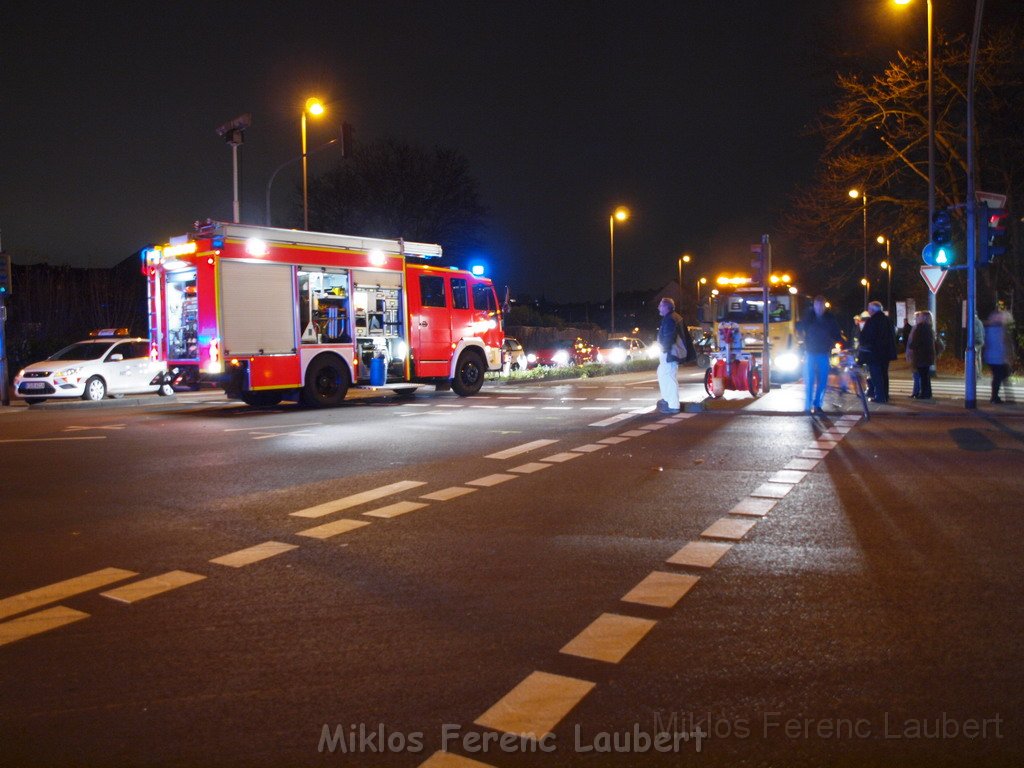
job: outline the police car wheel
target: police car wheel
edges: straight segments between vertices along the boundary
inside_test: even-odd
[[[103,400],[108,392],[104,381],[99,376],[95,376],[86,381],[85,389],[81,399],[96,402]]]

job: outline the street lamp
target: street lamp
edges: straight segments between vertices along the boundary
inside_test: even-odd
[[[610,325],[610,335],[614,335],[615,331],[615,292],[614,277],[615,273],[614,260],[614,230],[616,221],[624,222],[629,218],[630,214],[629,210],[622,206],[618,206],[609,217],[610,249],[610,273],[611,277],[610,281],[611,293],[610,308],[611,312]]]
[[[308,169],[307,146],[306,120],[307,113],[314,116],[321,116],[325,110],[323,103],[317,98],[311,97],[305,103],[301,116],[301,138],[302,160],[303,203],[304,213],[304,229],[309,230],[308,215],[308,188],[307,175]]]
[[[880,244],[884,244],[886,248],[886,260],[882,261],[880,265],[882,269],[887,271],[887,307],[891,317],[893,312],[892,301],[892,264],[890,251],[891,245],[891,240],[883,235],[878,235],[876,241]]]
[[[706,277],[700,277],[696,282],[697,306],[700,307],[701,301],[701,286],[707,283]]]
[[[864,302],[865,308],[867,307],[870,287],[870,281],[865,277],[861,277],[860,283],[864,288],[865,301]]]
[[[868,269],[867,264],[867,196],[866,191],[855,189],[850,189],[848,193],[851,198],[855,199],[860,198],[862,202],[862,230],[863,252],[863,276],[861,283],[865,286],[864,305],[866,310],[868,302],[867,278],[866,277]]]
[[[691,262],[691,255],[685,254],[680,256],[678,260],[678,282],[681,291],[683,286],[682,276],[683,264],[686,263],[687,264]]]
[[[931,227],[935,211],[935,124],[933,102],[934,81],[933,66],[933,7],[932,0],[926,0],[927,12],[927,111],[928,133],[928,217],[927,224],[928,232],[927,241],[931,240]],[[936,293],[928,291],[929,309],[934,319],[936,313]],[[898,5],[909,5],[911,0],[893,0]]]

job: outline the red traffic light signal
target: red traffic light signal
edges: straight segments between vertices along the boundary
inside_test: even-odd
[[[980,238],[978,253],[978,264],[989,264],[996,257],[1004,254],[1006,250],[1005,242],[1007,217],[1008,213],[1006,209],[989,207],[987,203],[981,203],[977,210],[976,216]]]

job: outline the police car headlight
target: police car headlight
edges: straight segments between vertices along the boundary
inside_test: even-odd
[[[778,355],[775,359],[775,366],[781,371],[791,372],[796,370],[799,364],[799,357],[794,353],[788,352]]]
[[[564,350],[560,350],[552,355],[552,360],[555,364],[560,365],[567,365],[569,361],[569,353]]]
[[[613,364],[619,364],[625,362],[626,358],[626,351],[621,348],[613,348],[608,355],[608,360]]]
[[[660,355],[662,351],[659,343],[653,342],[649,348],[649,353],[651,358],[656,358]]]
[[[56,378],[67,378],[72,376],[79,372],[82,369],[79,367],[71,367],[63,369],[54,372],[52,376]]]

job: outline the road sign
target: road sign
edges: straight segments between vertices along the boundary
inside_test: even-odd
[[[929,289],[933,294],[937,294],[942,283],[946,277],[947,271],[939,267],[929,266],[920,266],[920,272]]]
[[[1006,208],[1007,196],[1002,194],[979,191],[975,191],[976,200],[980,203],[984,202],[988,204],[990,208]]]

